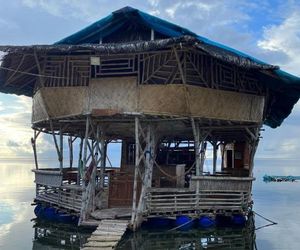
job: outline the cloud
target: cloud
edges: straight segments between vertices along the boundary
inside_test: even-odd
[[[4,110],[4,106],[3,102],[0,101],[0,112]]]
[[[265,126],[265,131],[260,134],[264,137],[260,141],[257,154],[256,153],[256,158],[263,159],[261,158],[278,159],[299,159],[300,145],[298,138],[300,133],[299,118],[291,117],[290,120],[298,120],[299,121],[292,124],[288,121],[285,122],[285,124],[276,129],[272,129]]]
[[[32,157],[32,149],[30,139],[33,134],[31,127],[31,98],[19,96],[14,97],[12,103],[4,107],[4,105],[0,102],[0,139],[1,137],[0,146],[0,158],[11,158]],[[40,135],[38,142],[39,146],[37,149],[40,154],[47,152],[52,148],[51,144],[45,135]],[[9,108],[9,112],[4,112]]]
[[[282,67],[290,72],[295,74],[300,75],[300,57],[298,56],[300,53],[300,32],[299,28],[300,20],[300,12],[298,8],[297,10],[293,11],[290,15],[285,18],[283,22],[277,25],[265,26],[262,39],[258,41],[257,45],[262,49],[272,53],[276,54],[280,53],[284,55],[288,58]]]
[[[6,144],[8,147],[19,147],[22,145],[20,143],[10,140],[8,140]]]
[[[68,19],[80,19],[86,21],[94,21],[109,14],[109,12],[116,10],[130,4],[135,5],[138,7],[149,6],[147,2],[128,1],[124,5],[124,1],[114,1],[113,3],[109,0],[88,0],[84,1],[80,0],[54,0],[50,1],[40,0],[22,0],[23,5],[29,8],[42,10],[54,16],[61,17]],[[116,6],[112,9],[109,9],[113,6]],[[155,1],[150,1],[154,4]]]
[[[225,1],[213,0],[209,1],[203,0],[166,0],[162,1],[156,0],[138,1],[134,0],[130,0],[125,3],[123,1],[117,0],[112,3],[108,0],[88,0],[84,1],[78,0],[54,0],[50,1],[40,0],[21,0],[21,3],[28,8],[46,12],[53,16],[72,20],[76,19],[88,23],[99,19],[108,15],[112,12],[127,5],[140,9],[151,14],[188,28],[198,34],[245,51],[250,53],[256,50],[256,42],[253,36],[253,31],[249,27],[251,23],[256,21],[254,17],[257,13],[263,12],[270,15],[270,4],[268,0],[259,1],[255,0],[250,2],[246,0],[231,0]]]

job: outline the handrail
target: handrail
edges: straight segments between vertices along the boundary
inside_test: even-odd
[[[48,170],[37,169],[39,170],[33,169],[31,171],[37,174],[53,175],[63,175],[60,171],[54,170],[53,171],[51,170],[46,169]]]
[[[146,196],[146,210],[148,213],[167,212],[175,212],[197,210],[207,209],[217,211],[215,210],[223,209],[235,211],[237,210],[242,212],[247,208],[250,202],[250,196],[248,191],[235,190],[231,191],[227,190],[202,190],[198,192],[187,189],[184,193],[183,188],[179,190],[174,188],[172,193],[172,189],[165,190],[161,189],[160,192],[157,188],[155,189],[149,189]]]

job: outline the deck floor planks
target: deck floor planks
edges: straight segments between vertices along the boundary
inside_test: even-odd
[[[125,233],[129,222],[125,220],[102,220],[95,231],[92,234],[88,239],[87,243],[83,246],[82,250],[92,250],[96,249],[100,250],[113,249],[117,246],[119,242]]]

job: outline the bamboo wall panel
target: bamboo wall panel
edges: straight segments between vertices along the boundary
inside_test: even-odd
[[[168,85],[139,85],[140,94],[139,107],[139,111],[144,112],[150,114],[154,114],[177,115],[181,115],[186,116],[186,109],[184,87],[182,84],[172,84]]]
[[[234,177],[224,177],[218,176],[220,177],[199,176],[193,176],[190,183],[190,189],[192,190],[196,190],[197,182],[199,182],[199,190],[228,190],[243,191],[248,192],[252,186],[252,182],[255,178],[248,177],[244,178]]]
[[[47,110],[44,104],[44,99],[43,101],[42,95],[40,91],[37,91],[33,98],[32,113],[32,122],[43,121],[43,120],[47,120],[48,115],[47,114]]]
[[[54,87],[50,88],[46,88],[40,89],[33,99],[34,106],[33,110],[35,110],[35,102],[40,103],[40,98],[43,97],[43,101],[46,107],[46,109],[50,118],[55,118],[67,116],[78,115],[82,114],[86,111],[87,107],[88,94],[87,93],[87,87]],[[38,112],[34,117],[34,121],[37,121],[36,117],[40,116]]]
[[[234,92],[180,84],[158,85],[137,85],[137,81],[136,77],[127,77],[113,78],[107,78],[95,79],[90,82],[90,86],[86,87],[54,87],[41,89],[35,94],[33,102],[33,121],[39,121],[47,118],[43,106],[44,104],[50,118],[58,118],[89,113],[112,115],[110,114],[129,112],[140,112],[145,114],[175,116],[189,116],[214,119],[250,122],[260,122],[263,116],[264,100],[264,96],[259,96]]]
[[[140,86],[140,91],[139,110],[145,113],[153,114],[180,115],[188,116],[190,114],[195,117],[202,117],[238,121],[251,121],[260,122],[262,119],[264,103],[264,97],[260,96],[239,93],[205,88],[193,86],[187,86],[187,93],[183,84],[173,84],[171,85],[146,85]]]
[[[136,106],[137,98],[136,77],[115,77],[111,78],[107,78],[95,79],[90,82],[90,87],[89,91],[90,95],[89,107],[90,111],[94,109],[113,110],[117,110],[120,112],[132,112],[136,110]]]
[[[228,120],[245,121],[253,121],[258,122],[262,120],[264,104],[264,97],[260,96],[253,95],[220,90],[215,90],[207,88],[203,88],[194,86],[188,86],[188,95],[190,98],[191,115],[195,116],[199,116],[220,119]]]

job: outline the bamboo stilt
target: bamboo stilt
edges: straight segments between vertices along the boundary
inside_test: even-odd
[[[69,145],[69,149],[70,163],[70,169],[72,169],[73,165],[73,145],[72,136],[69,136],[68,141]]]
[[[59,149],[60,153],[59,157],[60,165],[60,169],[62,173],[63,167],[63,132],[61,127],[60,129],[60,135],[59,133],[60,137],[60,151]]]
[[[201,167],[200,150],[200,143],[199,136],[200,138],[199,132],[199,128],[198,124],[196,124],[193,118],[191,118],[192,128],[193,129],[194,141],[195,159],[196,165],[195,163],[196,169],[196,175],[199,176],[204,171],[202,170],[201,172]]]
[[[83,138],[80,138],[79,152],[78,163],[77,179],[77,185],[80,185],[80,179],[82,164],[82,159],[83,143]]]
[[[215,141],[214,140],[212,144],[213,146],[213,172],[214,176],[216,174],[217,160],[217,142]]]
[[[139,122],[139,118],[137,117],[135,117],[135,166],[134,177],[133,194],[132,213],[131,219],[131,223],[133,226],[134,227],[135,223],[137,203],[136,201],[137,199],[137,180],[138,176],[139,160]]]
[[[85,180],[86,167],[87,161],[87,157],[88,143],[89,127],[89,119],[87,116],[86,122],[85,135],[84,139],[83,156],[83,180]]]
[[[35,166],[38,171],[38,162],[37,157],[36,142],[37,138],[40,133],[40,132],[39,130],[38,134],[36,130],[34,130],[34,136],[35,137],[31,138],[31,142],[33,150],[34,156]]]

